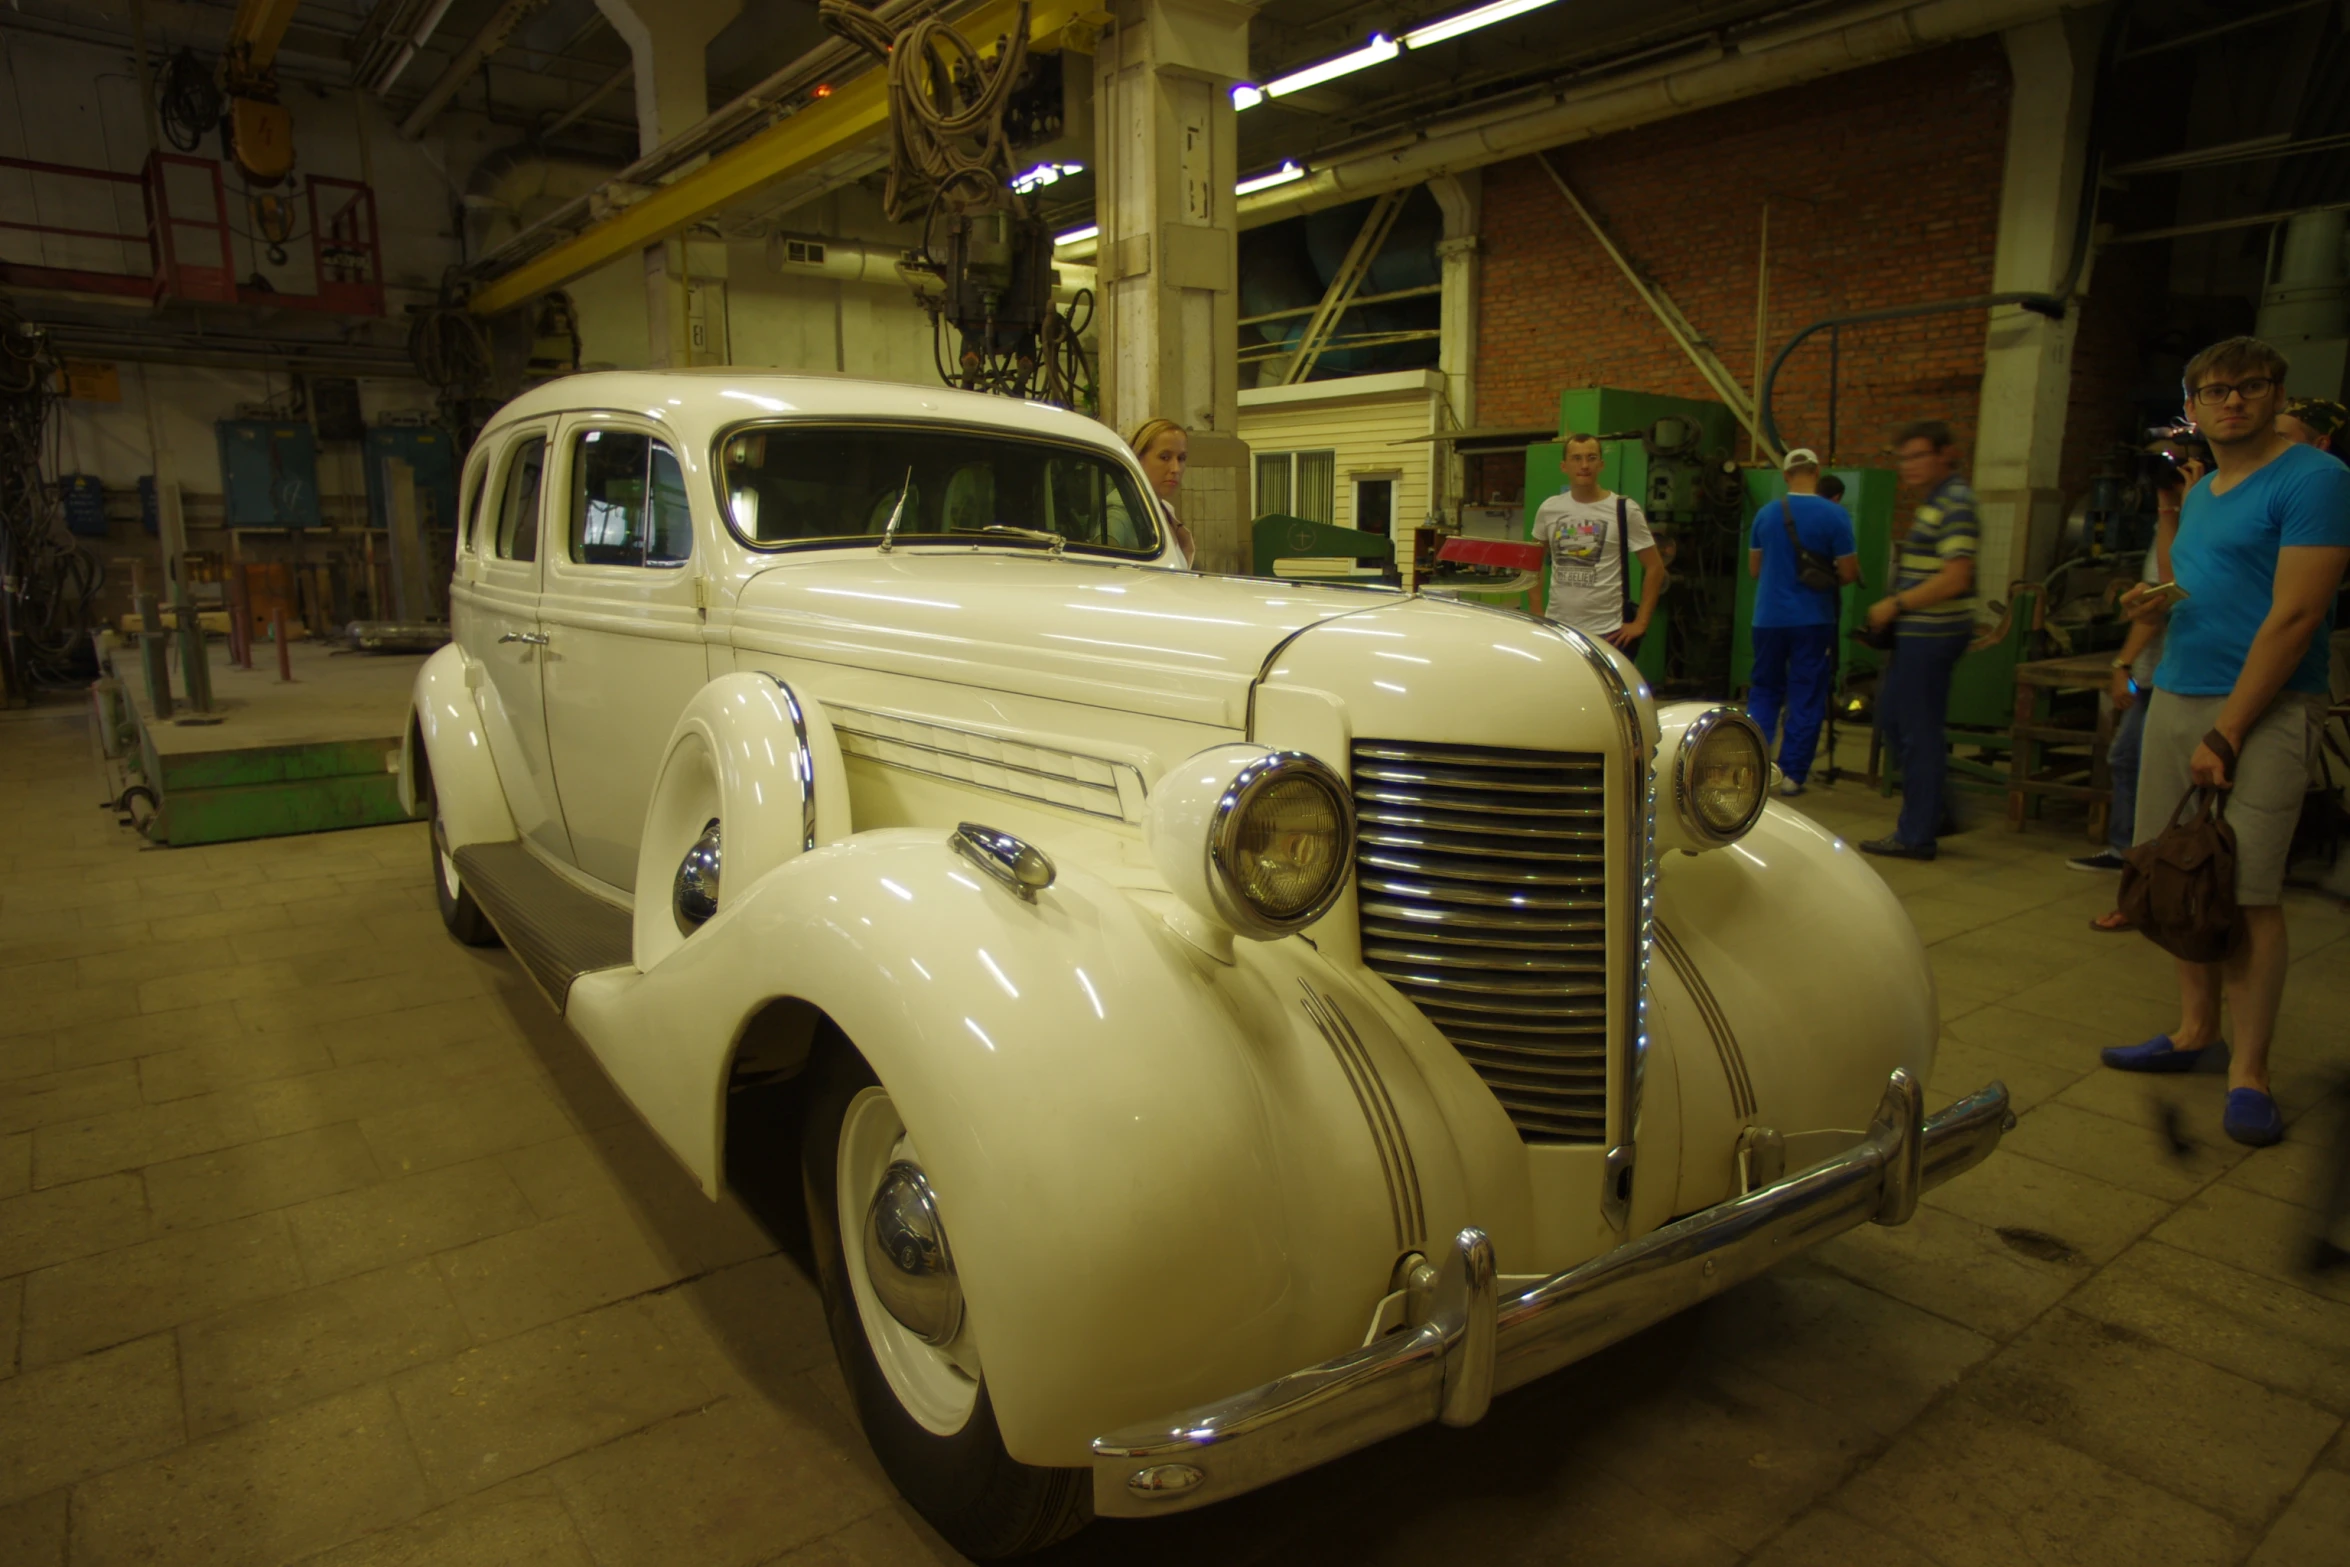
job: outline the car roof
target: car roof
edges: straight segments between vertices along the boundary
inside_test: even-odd
[[[500,408],[488,424],[491,431],[519,420],[589,409],[629,409],[697,436],[763,413],[791,416],[933,420],[1077,440],[1123,452],[1126,445],[1098,420],[1041,402],[951,389],[823,373],[784,373],[737,365],[680,369],[579,372],[527,390]]]

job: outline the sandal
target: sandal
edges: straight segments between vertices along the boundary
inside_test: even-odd
[[[2102,933],[2125,933],[2136,929],[2135,924],[2118,908],[2105,914],[2094,917],[2088,922],[2091,928]]]

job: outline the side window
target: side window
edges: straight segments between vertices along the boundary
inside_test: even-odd
[[[646,435],[615,430],[587,430],[578,435],[574,450],[570,543],[571,558],[586,565],[675,566],[690,558],[692,527],[682,469],[670,448]]]
[[[460,554],[481,552],[489,542],[482,533],[483,498],[487,489],[490,464],[486,456],[472,465],[464,480],[464,495],[460,510],[461,523],[457,536],[457,549]]]
[[[497,522],[496,553],[500,558],[518,561],[535,561],[546,442],[543,436],[532,435],[516,441],[505,470]]]

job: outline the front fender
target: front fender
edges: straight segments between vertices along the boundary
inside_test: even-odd
[[[867,832],[780,865],[651,971],[608,970],[579,979],[568,1014],[641,1110],[711,1190],[718,1183],[727,1064],[743,1021],[778,995],[815,1004],[847,1033],[897,1101],[937,1192],[979,1336],[997,1417],[1010,1451],[1031,1464],[1080,1465],[1099,1432],[1324,1358],[1358,1343],[1402,1253],[1471,1221],[1462,1168],[1432,1092],[1381,1015],[1302,942],[1247,943],[1227,967],[1179,940],[1137,897],[1069,864],[1032,905],[993,882],[930,829]],[[1364,1106],[1374,1074],[1407,1138],[1380,1141]],[[1314,1016],[1331,1004],[1344,1016],[1335,1041]]]
[[[1676,1025],[1682,1108],[1682,1175],[1674,1211],[1690,1212],[1734,1194],[1735,1146],[1745,1126],[1771,1129],[1786,1140],[1786,1169],[1791,1172],[1849,1144],[1867,1129],[1890,1070],[1904,1066],[1922,1083],[1930,1079],[1939,1025],[1930,964],[1899,900],[1850,845],[1797,811],[1774,802],[1739,842],[1700,854],[1668,853],[1659,857],[1657,969],[1670,984],[1666,1006]]]
[[[401,804],[411,817],[424,815],[436,800],[450,850],[469,844],[511,841],[517,834],[492,757],[480,708],[467,677],[468,664],[461,649],[452,642],[435,651],[420,668],[412,691],[412,716],[404,734],[398,790]],[[431,799],[417,788],[417,749],[421,744],[431,783]]]

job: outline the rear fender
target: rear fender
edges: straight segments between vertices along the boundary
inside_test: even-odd
[[[1069,863],[1031,903],[991,880],[933,829],[886,829],[793,857],[719,912],[653,970],[589,973],[573,985],[568,1014],[630,1098],[709,1191],[719,1189],[728,1065],[746,1021],[779,996],[821,1008],[862,1052],[897,1103],[937,1193],[980,1339],[998,1419],[1011,1452],[1032,1464],[1081,1465],[1093,1435],[1327,1358],[1359,1343],[1401,1252],[1470,1221],[1460,1161],[1426,1082],[1380,1013],[1301,942],[1241,943],[1235,965],[1219,964],[1178,939],[1138,898]],[[1411,1212],[1403,1218],[1402,1156],[1374,1136],[1340,1050],[1314,1015],[1334,1001],[1380,1075],[1409,1141]]]
[[[413,690],[411,719],[404,733],[398,791],[402,806],[411,817],[429,814],[436,801],[450,851],[468,844],[510,841],[518,836],[492,756],[479,706],[464,653],[452,642],[433,653],[419,670]],[[419,776],[430,777],[430,791],[418,787]],[[417,766],[419,746],[428,767]]]

